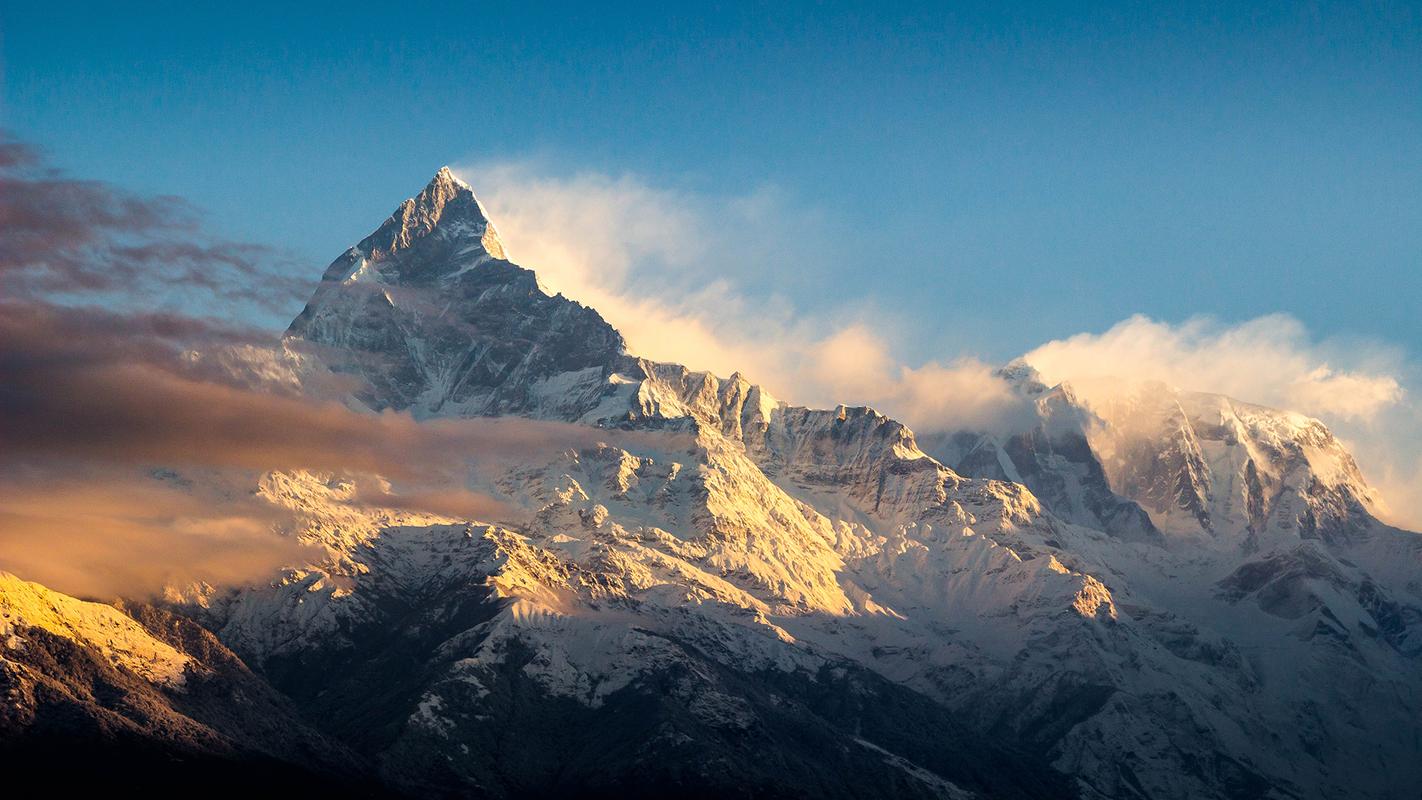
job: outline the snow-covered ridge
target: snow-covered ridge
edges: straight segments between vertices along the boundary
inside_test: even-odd
[[[123,667],[154,683],[172,686],[181,685],[191,659],[168,644],[152,636],[142,625],[112,606],[101,603],[82,601],[0,571],[0,660],[4,660],[4,651],[25,648],[24,629],[38,628],[96,649],[115,664]]]

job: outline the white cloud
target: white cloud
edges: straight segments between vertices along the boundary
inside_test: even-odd
[[[1076,381],[1086,388],[1112,385],[1091,380],[1101,378],[1158,381],[1184,389],[1224,394],[1245,401],[1299,412],[1321,419],[1350,448],[1371,483],[1382,492],[1384,516],[1396,524],[1422,530],[1422,409],[1417,406],[1415,372],[1398,349],[1377,343],[1314,341],[1299,320],[1277,313],[1230,326],[1202,316],[1175,326],[1136,315],[1099,334],[1085,333],[1043,344],[1024,357],[1042,373],[1045,382]]]
[[[1098,377],[1126,377],[1143,381],[1159,381],[1187,389],[1221,393],[1240,399],[1329,419],[1357,422],[1368,421],[1402,401],[1405,394],[1397,376],[1402,368],[1399,352],[1379,346],[1355,346],[1346,355],[1337,347],[1311,342],[1303,325],[1292,317],[1275,314],[1231,326],[1200,317],[1175,326],[1140,316],[1129,317],[1102,334],[1084,333],[1042,345],[1025,356],[1049,383]],[[1335,359],[1346,356],[1346,364],[1340,367]]]
[[[738,371],[785,400],[814,406],[869,405],[890,412],[920,431],[950,427],[997,428],[1013,410],[1006,385],[992,375],[990,366],[972,359],[910,368],[899,362],[875,318],[872,298],[861,298],[821,315],[798,312],[783,296],[755,292],[751,284],[782,285],[796,277],[825,271],[835,252],[823,247],[836,233],[813,211],[792,206],[774,187],[761,187],[741,196],[717,197],[654,186],[637,177],[582,173],[567,177],[551,176],[527,162],[476,165],[458,170],[479,192],[515,261],[536,270],[545,285],[598,310],[627,338],[632,353],[726,376]]]

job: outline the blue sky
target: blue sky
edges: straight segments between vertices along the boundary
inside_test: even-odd
[[[335,4],[317,12],[288,3],[197,11],[184,4],[2,3],[0,124],[40,146],[69,173],[191,199],[225,235],[282,246],[310,260],[313,276],[444,164],[535,159],[548,174],[596,171],[699,197],[737,197],[769,187],[788,205],[816,216],[819,242],[788,231],[783,267],[760,278],[808,313],[865,297],[901,330],[910,362],[972,353],[998,360],[1080,331],[1100,331],[1136,312],[1174,323],[1202,313],[1232,323],[1279,311],[1298,317],[1314,338],[1377,338],[1422,353],[1422,26],[1418,4],[1085,4],[776,4],[773,10],[723,3],[684,15],[664,5],[469,4],[457,9],[415,3]]]

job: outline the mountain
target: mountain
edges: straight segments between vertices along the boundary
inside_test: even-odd
[[[998,372],[1036,413],[1036,425],[1010,434],[961,431],[931,435],[925,442],[925,451],[962,474],[1015,482],[1028,487],[1058,518],[1129,540],[1161,544],[1160,533],[1150,516],[1137,502],[1116,493],[1090,438],[1097,428],[1098,417],[1078,400],[1070,386],[1045,387],[1029,365],[1017,362]]]
[[[163,618],[203,631],[273,698],[271,715],[374,773],[394,792],[488,797],[575,796],[1254,798],[1385,798],[1414,796],[1422,783],[1421,538],[1377,521],[1371,492],[1346,451],[1315,419],[1161,386],[1048,387],[1023,363],[1002,373],[1037,412],[1032,424],[1014,432],[951,432],[924,437],[869,407],[805,408],[780,401],[742,375],[723,377],[637,357],[600,314],[542,286],[532,272],[512,263],[470,187],[444,171],[331,267],[279,347],[311,391],[371,411],[406,411],[417,418],[515,416],[574,423],[606,434],[602,444],[507,460],[469,480],[527,513],[514,523],[360,505],[349,476],[290,472],[264,475],[255,493],[302,520],[295,534],[321,554],[256,588],[176,587]],[[284,749],[261,751],[315,773],[334,762]],[[134,673],[172,708],[178,690]],[[149,615],[125,607],[113,611],[150,631]]]
[[[287,331],[287,342],[300,342],[320,355],[325,367],[364,379],[356,397],[371,408],[409,411],[418,417],[538,413],[542,416],[569,416],[584,392],[601,386],[564,385],[569,380],[606,377],[626,362],[622,337],[593,310],[545,293],[532,272],[508,262],[496,231],[472,191],[445,167],[418,196],[407,200],[373,233],[328,266],[313,297]]]
[[[1097,444],[1113,483],[1148,507],[1167,529],[1179,535],[1229,536],[1243,531],[1247,538],[1236,543],[1245,550],[1259,550],[1275,540],[1288,541],[1296,537],[1344,540],[1353,536],[1374,513],[1375,497],[1353,459],[1322,423],[1301,415],[1284,413],[1215,395],[1175,391],[1157,385],[1144,387],[1106,404],[1103,412],[1111,420]]]
[[[346,789],[359,796],[374,796],[358,787],[364,769],[346,748],[320,734],[300,717],[293,705],[252,672],[209,632],[185,618],[151,606],[124,606],[82,601],[0,571],[0,697],[0,762],[6,763],[7,785],[23,789],[26,776],[42,775],[46,789],[92,790],[99,777],[165,791],[217,781],[230,788],[255,790],[276,782],[297,789]]]

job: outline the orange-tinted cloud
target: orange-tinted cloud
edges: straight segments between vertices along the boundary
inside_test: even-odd
[[[493,522],[516,520],[524,513],[499,498],[468,489],[472,470],[496,469],[508,460],[551,459],[559,452],[634,435],[562,423],[512,418],[418,422],[406,414],[357,412],[335,402],[314,400],[244,369],[245,362],[210,357],[231,341],[261,341],[259,334],[172,315],[131,315],[29,302],[0,303],[0,568],[72,593],[102,596],[151,593],[170,583],[203,580],[216,584],[261,579],[281,564],[303,556],[293,539],[274,533],[294,523],[252,492],[264,471],[305,469],[354,477],[360,490],[350,502]],[[209,348],[197,358],[193,346]]]
[[[578,425],[511,418],[417,422],[406,413],[357,413],[340,404],[254,388],[243,375],[223,375],[203,360],[190,357],[185,336],[211,336],[201,321],[176,318],[133,317],[32,303],[0,303],[0,434],[7,461],[30,456],[129,464],[218,466],[251,469],[361,470],[417,479],[443,474],[466,462],[491,462],[592,445],[610,434]]]
[[[0,568],[67,593],[102,599],[155,594],[165,586],[201,581],[216,585],[238,584],[263,578],[283,564],[320,556],[318,552],[300,546],[294,537],[277,535],[274,530],[292,526],[291,514],[255,497],[248,486],[245,492],[226,476],[208,474],[206,483],[196,484],[124,468],[97,468],[69,461],[0,466]]]

